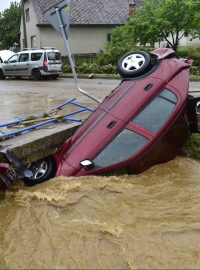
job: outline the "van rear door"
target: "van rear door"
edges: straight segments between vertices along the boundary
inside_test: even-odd
[[[59,51],[50,51],[46,53],[47,57],[48,71],[62,71],[61,55]]]

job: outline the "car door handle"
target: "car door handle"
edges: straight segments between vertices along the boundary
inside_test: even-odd
[[[111,129],[112,128],[116,125],[117,122],[113,120],[113,121],[110,122],[107,126],[107,128]]]

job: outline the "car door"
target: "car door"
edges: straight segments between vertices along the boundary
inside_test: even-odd
[[[18,54],[15,54],[2,64],[2,68],[4,73],[4,75],[9,76],[15,76],[16,68],[16,64],[18,60]]]
[[[20,76],[28,76],[29,74],[29,68],[30,64],[29,53],[23,53],[19,54],[18,62],[16,64],[16,68],[15,75]]]

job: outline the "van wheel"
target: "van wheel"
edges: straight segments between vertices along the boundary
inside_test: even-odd
[[[55,176],[56,170],[56,166],[54,158],[51,156],[47,156],[49,157],[43,158],[32,163],[26,165],[27,168],[33,173],[32,177],[24,179],[24,183],[28,186],[32,186],[43,182],[46,181]]]
[[[31,79],[36,80],[40,80],[41,78],[42,77],[40,72],[39,69],[33,69],[31,73]]]
[[[6,78],[1,68],[0,70],[0,79],[5,79]]]
[[[50,78],[55,79],[59,78],[59,74],[55,74],[57,75],[51,75]]]

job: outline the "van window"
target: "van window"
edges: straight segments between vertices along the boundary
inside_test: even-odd
[[[13,55],[13,56],[9,58],[8,62],[11,63],[16,63],[18,59],[18,55]]]
[[[131,121],[153,132],[157,132],[158,130],[164,123],[172,112],[177,102],[177,98],[175,94],[165,88],[159,94],[153,101],[149,104],[133,119]]]
[[[49,60],[53,60],[53,61],[57,60],[61,60],[61,54],[58,52],[49,52],[47,53],[48,59]]]
[[[21,54],[20,54],[19,58],[19,62],[25,62],[29,61],[29,54],[25,53]]]
[[[31,56],[31,61],[39,61],[41,59],[42,53],[32,53]]]
[[[94,160],[95,166],[100,167],[108,166],[125,160],[132,156],[133,155],[145,145],[148,141],[149,140],[145,137],[127,129],[124,129],[118,136],[114,138],[114,140],[109,143],[103,150]]]

